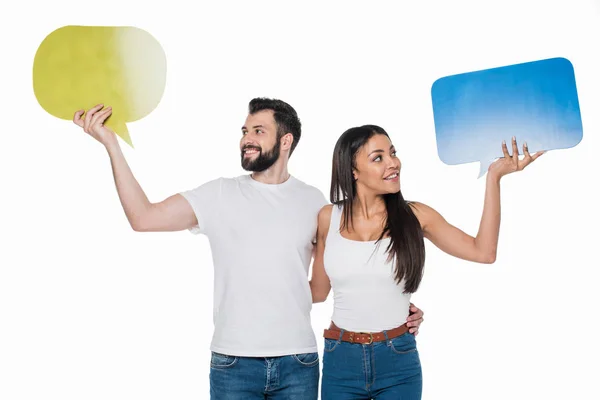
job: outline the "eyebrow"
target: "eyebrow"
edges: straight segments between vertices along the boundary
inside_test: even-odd
[[[253,129],[258,128],[264,128],[264,126],[262,125],[256,125],[252,127]],[[244,126],[241,128],[242,130],[247,129],[246,126]]]
[[[373,151],[367,156],[371,156],[374,153],[383,153],[384,151],[385,150],[377,149]],[[390,150],[394,149],[394,145],[391,145],[390,148]]]

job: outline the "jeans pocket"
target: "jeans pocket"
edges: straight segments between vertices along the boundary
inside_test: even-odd
[[[340,342],[332,339],[325,339],[324,342],[324,352],[330,353],[334,351]]]
[[[319,364],[319,357],[317,352],[312,352],[314,353],[308,353],[294,354],[292,357],[299,363],[304,366],[311,367]]]
[[[238,357],[223,354],[214,352],[211,352],[210,368],[214,368],[219,369],[229,368],[235,365],[238,361]]]
[[[404,334],[392,339],[388,340],[388,345],[393,352],[397,354],[405,354],[410,353],[418,351],[417,350],[416,340],[414,334],[408,332]]]

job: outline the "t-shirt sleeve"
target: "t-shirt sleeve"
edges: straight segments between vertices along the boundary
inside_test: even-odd
[[[319,210],[326,205],[330,204],[328,200],[326,198],[322,191],[319,190],[318,193],[319,194],[318,199],[318,204]]]
[[[222,177],[203,184],[193,189],[181,192],[180,193],[190,204],[199,223],[188,230],[194,234],[207,234],[217,215],[220,202],[222,183]]]

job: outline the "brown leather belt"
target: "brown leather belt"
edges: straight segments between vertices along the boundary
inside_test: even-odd
[[[325,329],[323,337],[327,339],[340,340],[346,342],[361,344],[369,344],[386,340],[386,335],[382,332],[377,332],[373,333],[367,332],[356,332],[344,331],[343,335],[340,337],[341,329],[339,328],[332,322],[329,329]],[[404,324],[399,327],[386,331],[388,340],[404,334],[409,331],[406,324]]]

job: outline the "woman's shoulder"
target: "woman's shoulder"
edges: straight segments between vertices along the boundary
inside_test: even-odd
[[[334,209],[334,207],[339,207],[334,204],[328,204],[323,206],[320,210],[318,214],[318,231],[325,235],[329,229],[330,223]]]
[[[406,200],[406,204],[411,207],[414,212],[420,212],[427,211],[425,210],[429,207],[423,203],[416,201]]]
[[[407,201],[406,203],[410,206],[414,214],[419,221],[421,225],[424,229],[431,224],[436,222],[443,217],[433,208],[423,203],[415,201]]]
[[[331,215],[333,211],[334,204],[327,204],[323,206],[320,208],[318,215],[319,224],[321,224],[321,221],[327,220],[327,223],[331,217]]]

